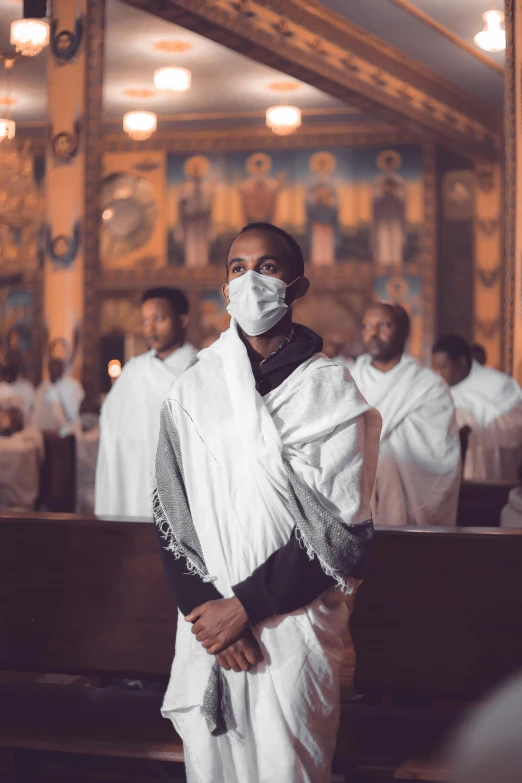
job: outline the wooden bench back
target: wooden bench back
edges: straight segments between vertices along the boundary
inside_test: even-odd
[[[51,433],[44,433],[44,458],[40,472],[40,489],[35,508],[51,512],[57,512],[74,513],[76,506],[76,440],[73,434],[63,438],[57,434]]]
[[[510,482],[463,482],[460,489],[457,525],[461,527],[499,527],[501,511],[507,503],[509,494],[514,485]]]
[[[355,691],[374,696],[423,695],[434,698],[473,699],[522,666],[522,531],[462,529],[413,529],[377,529],[372,555],[371,569],[358,592],[350,627],[356,655]]]
[[[168,677],[173,656],[176,621],[176,608],[164,580],[152,523],[97,521],[73,515],[35,515],[31,518],[0,514],[0,670],[86,674],[128,677]]]
[[[152,523],[92,520],[78,515],[7,515],[0,513],[0,670],[136,677],[168,677],[174,651],[176,609],[165,582]],[[522,531],[381,529],[376,532],[371,569],[358,593],[350,628],[357,656],[355,691],[370,695],[419,694],[442,698],[473,698],[522,665]]]

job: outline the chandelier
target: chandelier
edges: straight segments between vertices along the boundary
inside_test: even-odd
[[[49,26],[47,22],[37,19],[21,19],[12,22],[11,26],[10,41],[11,45],[15,46],[16,50],[24,56],[32,57],[39,54],[49,43]]]
[[[484,29],[474,36],[474,40],[477,46],[488,52],[498,52],[503,51],[506,47],[506,32],[501,26],[504,19],[504,14],[500,11],[493,9],[483,14],[483,19],[485,23]]]
[[[157,128],[157,116],[153,112],[140,110],[128,112],[123,116],[123,130],[128,134],[131,139],[138,141],[142,141],[150,138]]]
[[[276,135],[289,135],[295,132],[301,125],[301,110],[295,106],[287,105],[278,105],[267,108],[266,112],[266,124]]]
[[[0,143],[6,139],[10,140],[15,137],[16,129],[16,125],[14,121],[8,118],[0,118]]]
[[[162,67],[154,72],[154,83],[157,88],[161,90],[166,90],[174,92],[184,92],[190,89],[191,85],[191,72],[186,68],[171,66],[173,67]]]

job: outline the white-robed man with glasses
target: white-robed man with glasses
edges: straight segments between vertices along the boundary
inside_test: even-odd
[[[290,235],[271,224],[248,224],[232,244],[227,261],[227,282],[223,287],[232,324],[216,343],[203,351],[173,385],[163,406],[153,488],[154,514],[166,573],[180,612],[172,674],[163,705],[163,715],[172,720],[184,743],[188,783],[327,783],[336,742],[339,713],[339,678],[347,611],[343,593],[352,593],[365,572],[373,529],[370,507],[377,457],[380,417],[363,399],[346,369],[321,354],[322,339],[312,331],[292,322],[292,303],[308,291],[301,248]]]

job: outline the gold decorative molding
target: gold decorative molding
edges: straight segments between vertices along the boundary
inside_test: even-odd
[[[219,0],[209,3],[202,0],[125,0],[130,4],[204,35],[243,54],[310,84],[389,123],[398,124],[417,135],[419,139],[436,140],[461,152],[494,157],[500,148],[500,113],[431,75],[428,79],[417,62],[393,56],[380,40],[368,35],[349,23],[339,24],[337,15],[327,15],[324,8],[319,15],[316,4],[297,2],[293,0],[251,0],[247,3]]]
[[[140,151],[164,149],[168,152],[196,152],[207,153],[237,150],[257,151],[266,150],[337,146],[360,146],[377,145],[418,144],[418,137],[395,127],[374,123],[375,124],[339,125],[313,125],[301,127],[298,132],[290,136],[277,136],[264,127],[227,128],[196,130],[191,130],[189,135],[185,130],[159,130],[146,142],[134,142],[121,132],[107,134],[104,141],[105,151]]]
[[[504,76],[505,71],[503,67],[497,63],[478,48],[472,45],[416,6],[408,0],[389,0],[404,11],[445,37],[462,50],[479,60],[502,76]]]

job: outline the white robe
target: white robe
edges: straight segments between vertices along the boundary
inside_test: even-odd
[[[373,367],[371,355],[364,355],[357,360],[351,374],[362,394],[381,414],[383,421],[374,503],[374,518],[377,525],[399,526],[408,525],[429,526],[436,525],[447,526],[456,524],[460,478],[460,445],[451,396],[445,383],[433,371],[421,367],[413,357],[403,355],[399,364],[385,374]]]
[[[514,378],[491,368],[483,367],[474,360],[469,376],[451,389],[456,409],[458,428],[469,426],[471,430],[464,470],[464,479],[476,481],[516,481],[519,467],[522,459],[522,389]]]
[[[502,510],[500,520],[500,527],[507,528],[522,528],[522,486],[518,486],[510,491],[507,505]]]
[[[35,390],[32,384],[27,380],[19,377],[17,380],[11,383],[4,382],[0,382],[0,406],[5,406],[12,405],[21,409],[24,416],[24,421],[26,425],[30,422],[35,400]]]
[[[365,403],[345,369],[320,354],[312,358],[263,399],[257,392],[247,353],[233,320],[231,328],[212,346],[199,354],[199,362],[173,385],[167,397],[167,415],[172,417],[179,439],[186,495],[208,573],[223,596],[232,597],[232,585],[246,578],[275,551],[288,542],[295,524],[290,507],[288,481],[283,460],[287,460],[298,479],[340,524],[349,528],[368,520],[377,459],[380,417]],[[347,609],[341,592],[329,591],[310,605],[285,616],[268,618],[254,628],[265,659],[248,673],[222,672],[229,689],[234,725],[224,736],[211,736],[201,709],[214,660],[191,633],[191,627],[180,614],[172,675],[163,706],[163,716],[171,718],[185,745],[189,783],[327,783],[330,779],[330,766],[335,747],[339,713],[339,675],[343,654],[342,633],[347,623]],[[162,467],[164,485],[169,486],[169,478]]]
[[[64,375],[54,384],[49,380],[43,381],[39,386],[36,392],[35,403],[31,423],[32,427],[39,429],[45,432],[54,432],[64,436],[68,435],[73,432],[79,417],[80,407],[85,395],[82,385],[75,377]]]
[[[104,401],[100,421],[100,439],[96,471],[95,496],[95,514],[102,515],[151,517],[150,480],[159,433],[160,411],[170,386],[186,368],[196,354],[195,349],[188,343],[163,360],[157,358],[154,350],[129,360]]]
[[[8,509],[22,511],[33,510],[39,489],[39,481],[40,467],[44,454],[43,436],[39,430],[27,428],[9,437],[0,437],[0,509]]]

